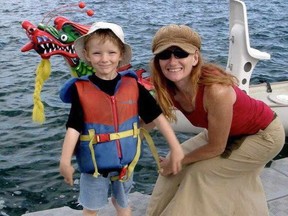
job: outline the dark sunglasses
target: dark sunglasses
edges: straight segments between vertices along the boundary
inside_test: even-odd
[[[185,58],[189,56],[189,55],[190,54],[185,51],[181,49],[177,48],[172,50],[168,49],[167,49],[156,55],[157,58],[161,60],[167,60],[171,58],[172,54],[173,54],[175,58],[179,58],[180,59]]]

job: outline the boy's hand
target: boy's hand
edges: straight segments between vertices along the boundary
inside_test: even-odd
[[[159,157],[160,161],[160,165],[161,169],[159,171],[160,174],[164,176],[167,176],[171,174],[172,172],[171,166],[168,165],[170,165],[169,160],[168,158],[162,157],[161,156]]]
[[[75,171],[74,167],[70,164],[61,163],[60,161],[60,174],[64,177],[64,181],[71,186],[73,186],[73,174]]]
[[[172,174],[175,175],[182,170],[182,160],[184,157],[184,153],[181,147],[179,145],[179,148],[171,149],[171,151],[167,157],[168,158],[160,157],[160,165],[162,169],[161,168],[160,175],[161,173],[164,177],[165,176]]]

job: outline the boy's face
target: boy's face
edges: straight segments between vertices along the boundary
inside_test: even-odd
[[[94,69],[95,71],[96,76],[97,76],[102,79],[106,80],[110,80],[114,78],[117,74],[117,68],[119,63],[122,59],[121,53],[119,47],[115,44],[109,40],[106,40],[103,44],[103,41],[99,42],[101,41],[97,38],[95,37],[89,40],[86,45],[87,49],[84,51],[85,57],[90,63]]]

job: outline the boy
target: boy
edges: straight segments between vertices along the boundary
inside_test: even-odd
[[[131,48],[124,40],[124,34],[121,27],[113,23],[97,22],[92,25],[87,34],[82,36],[75,41],[75,49],[80,59],[93,68],[95,72],[93,75],[83,78],[69,80],[61,91],[60,96],[64,102],[71,102],[71,108],[68,121],[66,125],[67,131],[64,139],[62,153],[60,161],[60,172],[66,183],[73,185],[73,177],[74,169],[70,162],[74,152],[81,172],[79,202],[83,207],[83,215],[97,215],[97,211],[107,203],[109,186],[111,185],[111,199],[118,216],[131,216],[131,210],[128,203],[128,196],[133,184],[132,172],[125,175],[126,168],[129,164],[123,168],[113,166],[121,158],[121,164],[133,162],[135,153],[133,149],[139,144],[139,116],[146,123],[153,122],[164,136],[168,142],[171,152],[170,161],[173,166],[174,175],[181,170],[181,161],[184,155],[179,143],[170,125],[162,113],[155,100],[146,89],[137,82],[133,71],[127,71],[117,72],[119,67],[129,64],[131,59]]]

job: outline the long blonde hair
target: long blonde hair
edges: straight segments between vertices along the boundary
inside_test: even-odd
[[[204,63],[200,52],[198,52],[198,64],[192,68],[192,72],[190,74],[190,82],[191,84],[190,88],[192,92],[191,102],[194,103],[197,93],[199,86],[204,85],[208,86],[216,83],[226,85],[236,85],[238,81],[236,77],[228,73],[218,65],[210,63]],[[177,120],[173,103],[172,96],[176,92],[176,88],[175,84],[164,76],[160,67],[159,60],[156,55],[156,57],[152,58],[150,64],[152,81],[155,88],[156,97],[157,101],[161,108],[163,113],[168,119],[171,122],[176,122]]]

